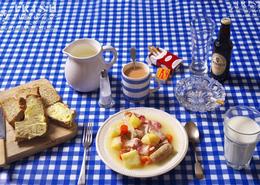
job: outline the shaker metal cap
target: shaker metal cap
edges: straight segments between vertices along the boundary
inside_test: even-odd
[[[231,19],[229,18],[222,18],[221,20],[221,24],[228,25],[232,24],[231,23]]]
[[[101,74],[102,78],[108,77],[107,76],[107,72],[104,68],[101,72]]]

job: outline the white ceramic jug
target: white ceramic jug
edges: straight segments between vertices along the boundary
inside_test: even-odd
[[[93,39],[78,39],[69,44],[68,46],[63,49],[63,53],[67,54],[68,56],[65,67],[65,77],[69,85],[74,89],[81,92],[88,92],[96,90],[99,88],[99,79],[102,68],[107,70],[112,67],[112,66],[117,60],[117,53],[116,49],[111,46],[103,46],[97,41]],[[112,60],[108,63],[104,62],[103,53],[103,52],[107,51],[111,51],[113,55]]]

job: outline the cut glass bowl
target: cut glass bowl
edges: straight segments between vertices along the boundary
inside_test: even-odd
[[[180,104],[186,108],[186,109],[197,112],[202,112],[211,111],[220,106],[220,104],[216,103],[217,99],[219,101],[223,101],[224,103],[225,97],[225,90],[223,86],[219,82],[212,78],[210,78],[206,76],[192,76],[181,80],[177,83],[176,92],[176,97]]]

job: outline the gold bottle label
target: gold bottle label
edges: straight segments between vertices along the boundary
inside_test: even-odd
[[[223,56],[218,53],[214,53],[212,57],[212,61],[211,68],[213,74],[218,75],[222,75],[224,72],[226,68],[227,62],[224,56]]]

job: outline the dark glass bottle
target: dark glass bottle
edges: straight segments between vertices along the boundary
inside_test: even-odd
[[[210,72],[212,77],[220,82],[224,82],[225,80],[229,78],[229,73],[233,44],[230,38],[230,28],[231,22],[230,18],[223,18],[221,21],[221,27],[219,32],[218,37],[214,42],[212,60],[211,66],[211,70]]]

